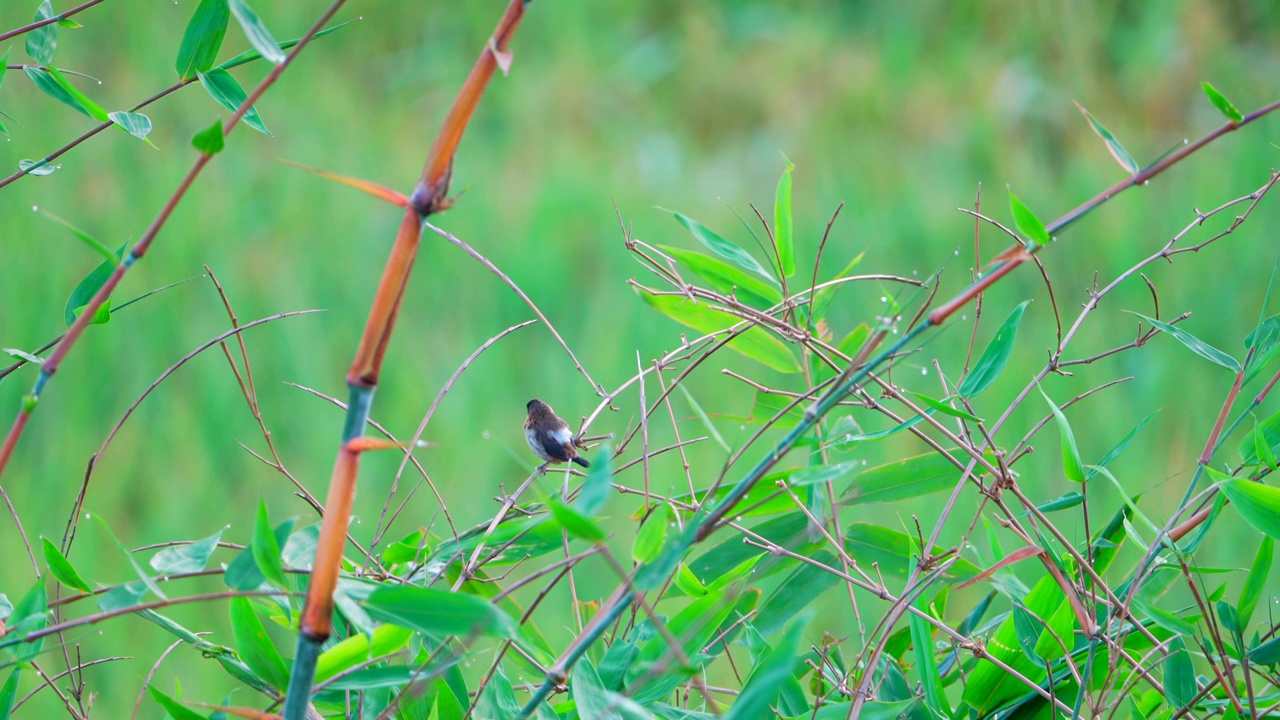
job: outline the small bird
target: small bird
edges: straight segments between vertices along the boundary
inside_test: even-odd
[[[534,399],[527,403],[528,416],[524,426],[526,440],[530,448],[546,463],[571,461],[585,468],[591,467],[589,462],[579,456],[576,447],[581,447],[580,443],[573,437],[568,423],[556,415],[552,408],[542,400]]]

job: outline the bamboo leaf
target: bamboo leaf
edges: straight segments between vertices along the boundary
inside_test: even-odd
[[[780,276],[790,277],[796,273],[794,246],[794,234],[792,204],[792,174],[795,166],[789,161],[785,161],[785,168],[776,189],[774,233],[780,262]]]
[[[758,309],[767,309],[782,302],[782,295],[780,289],[772,278],[764,280],[716,258],[699,253],[669,246],[661,245],[661,249],[683,264],[718,291],[725,294],[731,293],[744,303]]]
[[[175,64],[175,68],[180,79],[185,81],[212,68],[222,44],[229,24],[230,10],[226,0],[201,0],[186,27]]]
[[[46,538],[42,538],[42,549],[44,558],[50,572],[58,582],[68,587],[85,592],[90,592],[91,588],[84,580],[57,546]]]
[[[1187,707],[1192,703],[1198,692],[1192,661],[1183,638],[1180,636],[1173,639],[1169,647],[1170,651],[1164,669],[1165,696],[1171,706],[1181,709]]]
[[[677,212],[674,216],[676,220],[686,227],[696,239],[715,254],[745,270],[755,273],[769,280],[773,280],[772,275],[752,256],[746,251],[717,234],[689,217]]]
[[[44,68],[25,66],[23,71],[40,90],[51,97],[88,116],[101,122],[109,122],[107,112],[73,86],[58,69],[52,66]]]
[[[1280,488],[1270,486],[1247,480],[1229,480],[1220,486],[1223,493],[1248,524],[1271,538],[1280,538]]]
[[[57,23],[50,23],[29,32],[26,39],[26,53],[39,65],[48,65],[52,60],[56,50],[58,30]],[[54,15],[51,0],[44,0],[39,6],[33,18],[34,22],[51,19]]]
[[[935,399],[920,393],[910,392],[910,394],[930,407],[946,415],[974,422],[982,422],[982,419],[962,409],[953,407],[944,400]]]
[[[1240,112],[1230,101],[1208,82],[1202,82],[1202,88],[1211,103],[1226,117],[1234,123],[1239,123],[1243,120],[1243,116]]]
[[[638,289],[642,300],[664,314],[701,333],[708,334],[724,330],[743,321],[730,313],[710,307],[705,303],[697,304],[684,297],[669,295],[656,295]],[[760,327],[750,327],[727,344],[733,349],[775,370],[787,373],[799,372],[801,368],[793,353],[784,343]]]
[[[250,7],[246,0],[229,0],[230,11],[234,15],[252,46],[260,53],[263,58],[276,65],[283,63],[286,57],[279,45],[255,11]]]
[[[466,635],[476,631],[494,637],[515,638],[519,629],[514,621],[491,603],[479,597],[432,588],[425,588],[411,585],[381,586],[360,603],[374,618],[420,632],[439,635]]]
[[[1272,564],[1274,548],[1274,539],[1269,536],[1265,536],[1259,545],[1256,555],[1241,591],[1239,602],[1239,615],[1242,628],[1248,626],[1256,607],[1266,588],[1267,580]]]
[[[215,120],[211,126],[195,135],[192,140],[193,147],[204,154],[213,155],[219,153],[224,149],[225,139],[221,120]]]
[[[1039,245],[1047,245],[1051,240],[1050,235],[1042,221],[1028,208],[1024,205],[1013,191],[1009,189],[1009,196],[1011,211],[1017,227],[1022,234]]]
[[[202,85],[211,97],[221,106],[233,114],[247,98],[247,94],[239,83],[225,70],[218,67],[207,72],[197,73]],[[245,123],[256,130],[265,134],[270,135],[255,107],[250,107],[243,117]]]
[[[1074,435],[1069,423],[1062,412],[1058,407],[1041,388],[1040,392],[1050,407],[1059,427],[1062,450],[1064,473],[1068,480],[1082,483],[1087,480]]]
[[[998,330],[969,374],[965,377],[957,391],[960,396],[967,398],[975,397],[987,389],[996,380],[1007,364],[1011,355],[1019,324],[1030,301],[1028,300],[1016,306]]]
[[[109,119],[115,124],[138,139],[147,140],[147,136],[153,128],[151,120],[146,115],[139,113],[117,111],[108,113]]]
[[[237,651],[241,659],[256,675],[278,689],[282,689],[287,686],[289,678],[289,669],[282,655],[268,636],[261,620],[248,598],[235,596],[230,603],[230,622]]]
[[[1241,372],[1241,365],[1233,357],[1218,349],[1211,346],[1189,333],[1177,327],[1132,311],[1127,311],[1145,321],[1164,332],[1173,336],[1194,353],[1212,362],[1235,372]]]
[[[1112,156],[1131,176],[1138,173],[1140,168],[1138,164],[1113,135],[1082,106],[1076,101],[1076,106],[1084,116],[1095,133],[1103,140]]]

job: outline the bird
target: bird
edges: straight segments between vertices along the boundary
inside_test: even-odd
[[[538,399],[533,399],[526,404],[528,415],[524,427],[526,440],[530,448],[546,463],[570,461],[584,468],[590,468],[590,463],[578,455],[577,447],[582,447],[579,440],[573,436],[568,423],[556,415],[549,405]]]

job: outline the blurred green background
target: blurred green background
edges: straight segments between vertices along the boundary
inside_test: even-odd
[[[454,169],[459,205],[436,221],[486,255],[534,299],[602,385],[613,389],[680,339],[681,326],[641,305],[626,279],[656,284],[624,248],[613,204],[643,241],[700,249],[663,208],[682,211],[749,248],[755,245],[733,214],[770,208],[784,156],[794,162],[799,263],[810,268],[822,231],[838,202],[846,202],[823,259],[823,279],[865,250],[860,271],[925,276],[946,263],[943,297],[961,287],[972,265],[973,221],[958,212],[983,187],[984,210],[1008,223],[1007,184],[1047,222],[1124,176],[1071,102],[1084,104],[1143,164],[1222,123],[1198,86],[1209,79],[1245,112],[1278,98],[1280,6],[1266,1],[1173,1],[1161,3],[534,2],[514,42],[511,77],[496,77],[463,141]],[[288,469],[322,498],[343,413],[286,381],[338,396],[400,215],[396,209],[281,163],[281,158],[409,190],[449,103],[500,13],[503,3],[350,3],[338,19],[358,21],[312,45],[257,106],[273,136],[238,128],[117,294],[117,301],[199,274],[207,262],[227,289],[242,322],[298,308],[326,310],[256,328],[245,334],[264,416]],[[246,543],[259,497],[276,517],[314,518],[284,478],[240,447],[264,451],[264,441],[217,349],[192,360],[141,404],[101,459],[85,501],[130,547],[207,536],[229,524],[223,539]],[[117,130],[104,133],[60,159],[58,172],[0,189],[0,346],[32,350],[61,332],[67,293],[100,261],[66,230],[31,209],[39,205],[115,247],[140,236],[192,163],[191,136],[225,113],[194,85],[146,109],[156,150]],[[52,384],[1,482],[31,537],[60,539],[88,460],[133,400],[181,356],[229,327],[213,285],[201,278],[134,305],[85,335]],[[519,432],[527,399],[540,396],[573,422],[592,411],[598,399],[543,326],[521,329],[475,362],[438,408],[419,455],[462,528],[493,515],[499,484],[514,488],[534,465]],[[1086,462],[1095,462],[1149,412],[1161,411],[1113,470],[1159,523],[1181,495],[1232,377],[1161,336],[1146,346],[1044,383],[1059,402],[1116,377],[1135,378],[1069,410]],[[1257,189],[1274,166],[1280,119],[1269,118],[1215,144],[1150,185],[1109,202],[1041,254],[1069,323],[1096,277],[1104,283],[1157,248],[1202,210]],[[534,315],[489,272],[448,243],[426,236],[388,356],[372,416],[408,438],[445,380],[487,338]],[[1269,197],[1242,230],[1204,252],[1150,267],[1164,317],[1195,311],[1183,327],[1240,358],[1275,260],[1276,201]],[[100,78],[78,84],[108,110],[124,109],[172,83],[178,41],[195,4],[111,0],[76,17],[85,27],[61,30],[55,64]],[[1033,297],[1013,361],[976,410],[994,418],[1043,364],[1056,330],[1042,279],[1026,267],[987,295],[978,349],[1016,302]],[[88,656],[132,655],[88,675],[103,717],[124,717],[151,665],[171,639],[143,621],[128,617],[68,635]],[[0,144],[0,167],[11,173],[22,158],[39,158],[91,127],[91,121],[39,93],[21,72],[9,72],[0,95],[13,137]],[[748,438],[752,393],[721,368],[795,390],[801,379],[765,372],[740,356],[718,355],[687,386],[732,445]],[[1067,356],[1082,357],[1131,340],[1137,321],[1123,310],[1152,313],[1147,288],[1135,278],[1089,318]],[[940,396],[932,358],[955,380],[971,328],[959,318],[900,366],[895,383]],[[161,687],[214,702],[231,686],[218,669],[183,647],[156,674]],[[132,573],[98,526],[85,524],[70,557],[94,582],[124,582]],[[388,453],[365,460],[354,535],[367,542],[399,460]],[[1039,501],[1068,492],[1052,433],[1020,467],[1024,489]],[[9,513],[0,518],[0,590],[16,602],[34,579]],[[885,286],[870,283],[844,290],[831,314],[836,337],[880,313]],[[1214,530],[1203,562],[1245,567],[1257,535],[1233,520]],[[278,38],[298,37],[324,3],[257,4]],[[942,498],[913,505],[851,510],[846,516],[902,528],[915,512],[930,527]],[[223,606],[175,608],[172,616],[227,643]],[[391,536],[440,520],[435,499],[419,491]],[[638,418],[634,386],[592,428],[621,433]],[[871,465],[926,449],[902,435],[858,450]],[[689,451],[700,484],[717,477],[726,453],[710,442]],[[5,426],[36,374],[26,367],[0,384]],[[999,438],[1012,445],[1047,409],[1032,397]],[[654,464],[655,493],[685,486],[677,457]],[[0,30],[27,23],[36,2],[0,3]],[[541,627],[560,643],[571,635],[564,597]],[[583,598],[601,598],[616,582],[606,570],[579,582]],[[685,438],[705,433],[682,395],[672,398]],[[634,500],[611,501],[625,555]],[[1099,484],[1091,494],[1099,522],[1116,509],[1117,493]],[[51,717],[61,706],[48,692],[20,716]],[[947,538],[955,543],[977,507],[968,496]],[[850,630],[838,602],[813,626]],[[250,88],[269,70],[260,62],[233,71]],[[234,21],[220,59],[248,47]],[[983,228],[984,258],[1008,242]],[[221,587],[215,581],[172,589],[175,595]],[[27,62],[19,37],[8,62]],[[1064,531],[1079,532],[1079,517],[1062,519]],[[1233,441],[1218,461],[1236,463]]]

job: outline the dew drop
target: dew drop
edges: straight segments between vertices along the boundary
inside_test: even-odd
[[[961,318],[962,321],[966,321],[967,319],[967,313],[966,315],[962,315]]]
[[[881,295],[880,300],[882,303],[887,302],[887,298],[886,296],[882,296]]]
[[[921,370],[922,376],[927,376],[928,372],[927,368],[922,368]]]
[[[492,435],[490,431],[485,429],[482,433],[482,438],[486,440],[487,440],[491,439]]]
[[[958,256],[960,253],[959,249],[957,248],[953,253],[953,255]]]
[[[38,212],[38,207],[37,205],[33,205],[32,208],[33,212]]]

